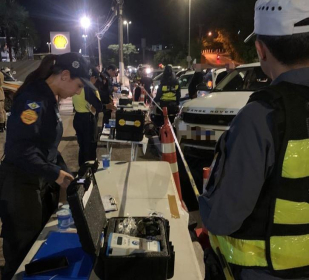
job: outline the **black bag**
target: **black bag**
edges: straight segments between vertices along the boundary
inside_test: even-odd
[[[124,106],[130,104],[132,104],[132,99],[124,98],[120,98],[119,101],[119,105],[122,106],[120,105]]]
[[[116,139],[119,140],[135,141],[137,142],[142,141],[144,132],[144,125],[145,117],[143,112],[141,111],[125,111],[121,110],[116,112]]]
[[[158,230],[154,234],[153,238],[160,242],[161,252],[150,252],[121,256],[109,256],[107,253],[107,246],[109,234],[117,232],[118,224],[124,220],[124,217],[112,218],[107,221],[103,205],[95,178],[90,167],[88,168],[84,175],[79,177],[72,182],[67,190],[67,196],[72,214],[82,246],[85,252],[96,256],[94,271],[99,278],[107,280],[112,279],[131,280],[164,280],[172,278],[174,274],[174,269],[175,255],[172,244],[169,240],[169,224],[168,220],[158,217],[133,217],[138,223],[150,220],[155,222],[158,226]]]

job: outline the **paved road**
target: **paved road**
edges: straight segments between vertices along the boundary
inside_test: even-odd
[[[202,56],[204,60],[203,63],[208,64],[214,65],[215,66],[222,67],[229,63],[233,61],[227,54],[219,54],[220,58],[218,60],[217,58],[217,54],[215,53],[203,53],[203,56]]]

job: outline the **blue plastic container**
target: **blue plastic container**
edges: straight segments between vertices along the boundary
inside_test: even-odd
[[[51,258],[59,256],[63,256],[67,257],[69,263],[69,267],[31,276],[24,274],[23,279],[32,280],[47,280],[51,279],[56,280],[75,279],[79,279],[84,280],[89,279],[93,266],[94,261],[94,257],[84,252],[82,248],[79,240],[79,236],[75,233],[71,233],[51,232],[46,241],[42,245],[32,260],[39,260],[45,258]]]

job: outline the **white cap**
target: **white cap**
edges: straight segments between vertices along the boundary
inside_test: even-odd
[[[283,36],[309,32],[309,0],[257,0],[255,7],[255,15],[254,32],[247,37],[244,42],[248,42],[255,34],[261,35],[274,36]]]

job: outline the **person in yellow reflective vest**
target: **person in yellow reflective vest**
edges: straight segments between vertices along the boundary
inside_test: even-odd
[[[233,120],[228,131],[223,134],[216,147],[216,159],[204,194],[199,197],[200,212],[204,225],[208,228],[212,249],[220,248],[221,253],[232,268],[235,279],[253,280],[298,279],[309,279],[309,124],[309,6],[307,0],[257,0],[255,8],[255,31],[245,41],[256,35],[255,45],[262,69],[272,81],[271,85],[251,95],[248,103]]]
[[[174,72],[173,74],[172,66],[168,65],[167,65],[164,70],[160,85],[159,86],[157,92],[155,99],[154,97],[155,102],[159,103],[161,108],[166,107],[168,108],[168,112],[171,123],[173,123],[176,114],[178,113],[179,109],[180,96],[181,96],[179,83],[175,76]]]
[[[73,96],[73,104],[76,112],[74,118],[73,122],[73,126],[76,132],[78,144],[79,144],[79,154],[78,158],[79,166],[82,166],[86,161],[95,160],[96,158],[97,141],[98,133],[97,129],[98,123],[98,113],[102,112],[103,108],[98,90],[94,90],[86,86],[82,91],[80,95]],[[90,71],[90,80],[92,84],[95,84],[100,77],[99,71],[93,66]]]

